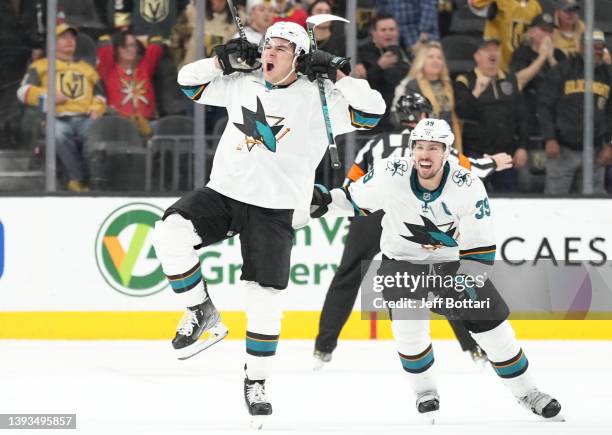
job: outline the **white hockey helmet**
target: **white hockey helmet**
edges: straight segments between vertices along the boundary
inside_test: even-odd
[[[438,142],[445,145],[444,152],[445,161],[448,157],[455,138],[453,133],[449,125],[444,119],[425,118],[418,122],[418,123],[412,131],[409,140],[409,147],[412,154],[416,141],[425,141]]]
[[[268,43],[271,38],[281,38],[287,40],[295,46],[295,55],[298,56],[310,52],[310,42],[309,37],[305,29],[297,23],[282,21],[274,24],[268,28],[262,42],[264,45]]]

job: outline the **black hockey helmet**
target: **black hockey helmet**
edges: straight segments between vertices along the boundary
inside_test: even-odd
[[[413,93],[409,93],[401,96],[397,101],[394,108],[394,115],[396,124],[400,126],[406,123],[417,123],[420,119],[421,113],[426,113],[428,118],[433,116],[433,107],[430,101],[421,94],[415,92]]]

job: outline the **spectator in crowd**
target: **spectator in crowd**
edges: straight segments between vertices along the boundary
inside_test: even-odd
[[[98,59],[97,69],[101,79],[104,84],[109,106],[122,116],[128,117],[134,121],[144,136],[148,136],[152,133],[149,121],[156,117],[156,102],[153,78],[163,52],[163,48],[160,37],[152,37],[145,49],[130,31],[118,31],[112,37],[106,36],[100,37],[100,44],[97,51]]]
[[[115,28],[122,30],[130,29],[144,44],[149,36],[159,36],[167,40],[170,36],[173,27],[179,15],[188,4],[188,0],[158,0],[154,1],[134,0],[112,0],[114,4],[114,24]]]
[[[272,24],[276,13],[275,10],[273,0],[247,0],[246,7],[246,20],[245,33],[248,41],[254,44],[259,44],[268,29]],[[232,36],[235,38],[239,36],[238,31]]]
[[[307,11],[302,8],[293,0],[275,0],[276,10],[277,14],[273,22],[283,21],[287,21],[294,22],[306,28],[306,20],[308,16]]]
[[[380,0],[375,3],[379,11],[386,11],[396,18],[399,27],[400,37],[403,44],[406,49],[411,49],[416,43],[439,38],[437,0]]]
[[[580,19],[579,14],[581,7],[575,0],[559,0],[557,9],[555,13],[555,18],[557,27],[554,32],[553,37],[553,43],[554,47],[561,50],[567,55],[579,51],[580,47],[581,36],[585,28],[584,22]]]
[[[204,35],[205,55],[208,57],[212,56],[214,47],[230,40],[236,31],[236,28],[226,0],[206,0],[206,15],[204,23]],[[179,70],[185,64],[190,63],[196,60],[196,23],[197,15],[196,6],[191,3],[186,8],[183,15],[179,19],[172,33],[171,41],[171,45],[173,49],[175,62]]]
[[[547,72],[562,59],[566,58],[562,51],[553,47],[552,37],[555,26],[553,15],[544,13],[535,18],[525,36],[523,44],[514,51],[509,70],[516,75],[518,86],[522,89],[525,100],[525,108],[527,113],[528,131],[529,136],[539,136],[541,132],[537,116],[538,98],[538,91],[545,78]]]
[[[579,52],[552,68],[541,88],[539,98],[539,116],[547,154],[545,192],[549,194],[564,194],[581,191],[580,186],[582,180],[583,148],[584,95],[585,87],[583,49],[583,41]],[[593,40],[595,56],[595,64],[593,89],[594,99],[594,113],[593,117],[595,158],[594,189],[595,193],[604,193],[604,167],[612,163],[612,149],[610,145],[612,126],[612,104],[610,96],[610,90],[612,86],[612,68],[603,62],[605,43],[605,34],[597,29],[593,34]]]
[[[344,17],[346,14],[346,0],[327,0],[327,3],[330,5],[332,14]],[[302,7],[310,12],[311,6],[319,0],[301,0]],[[358,7],[360,1],[358,0]]]
[[[56,106],[57,116],[55,130],[55,138],[57,154],[68,174],[69,180],[67,187],[70,191],[83,192],[88,190],[85,184],[85,166],[83,160],[83,148],[87,130],[92,120],[104,114],[106,107],[104,94],[98,74],[94,68],[84,61],[76,61],[74,57],[77,29],[66,24],[61,24],[56,27],[57,42],[56,47],[56,84]],[[48,60],[45,58],[32,62],[18,90],[18,98],[28,106],[43,107],[48,85]]]
[[[389,119],[389,109],[393,100],[395,89],[399,83],[407,74],[410,66],[408,56],[399,45],[399,32],[396,20],[391,14],[382,11],[371,21],[371,29],[372,41],[362,46],[358,52],[358,63],[356,71],[365,70],[365,75],[371,87],[380,92],[387,106],[385,116],[372,132],[376,133],[389,130],[393,128],[392,124]]]
[[[487,18],[484,33],[484,37],[488,39],[495,38],[501,42],[501,49],[502,57],[500,66],[503,71],[507,71],[510,63],[513,51],[520,45],[523,35],[530,24],[536,16],[542,13],[542,9],[538,0],[469,0],[470,7],[479,15]]]
[[[441,44],[436,41],[430,41],[425,43],[419,48],[413,61],[407,77],[401,81],[395,91],[395,96],[391,111],[396,107],[396,103],[401,95],[416,93],[425,96],[431,103],[433,108],[432,117],[443,119],[452,127],[455,138],[454,146],[460,153],[462,149],[462,143],[460,122],[454,110],[454,94],[453,87]]]
[[[500,40],[483,38],[474,56],[476,67],[473,71],[458,77],[455,82],[456,112],[463,121],[463,151],[467,156],[476,158],[501,152],[505,152],[513,156],[514,168],[522,168],[527,162],[527,132],[524,111],[524,102],[514,74],[506,74],[500,69],[501,55]],[[492,174],[490,184],[493,191],[506,193],[515,191],[517,184],[517,173],[513,169]]]
[[[337,21],[331,21],[317,26],[314,30],[314,34],[318,49],[326,51],[335,55],[344,57],[346,54],[346,39],[344,31],[344,23]],[[332,14],[332,8],[329,0],[315,0],[310,6],[308,10],[308,15],[328,14]]]

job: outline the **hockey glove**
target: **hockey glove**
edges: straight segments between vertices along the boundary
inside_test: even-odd
[[[328,205],[332,202],[332,198],[330,193],[326,187],[319,184],[315,184],[313,192],[313,196],[311,201],[310,212],[310,216],[313,218],[318,218],[322,216],[327,213],[328,209]]]
[[[236,38],[229,41],[226,44],[218,45],[214,49],[225,76],[234,72],[251,72],[262,67],[259,59],[258,46],[249,42],[245,39],[240,38]]]
[[[334,82],[336,81],[336,74],[338,70],[342,71],[345,75],[349,75],[351,71],[350,58],[339,57],[321,50],[315,50],[313,52],[299,56],[297,60],[297,72],[306,75],[310,81],[316,80],[318,74],[325,78],[327,78]]]

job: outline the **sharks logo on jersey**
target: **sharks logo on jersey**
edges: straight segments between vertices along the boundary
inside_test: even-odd
[[[469,186],[472,184],[472,179],[469,173],[463,170],[459,169],[453,173],[452,180],[460,187],[464,185]]]
[[[458,245],[455,239],[456,227],[454,227],[452,222],[447,224],[439,225],[442,227],[449,227],[446,231],[437,226],[431,220],[421,215],[420,216],[424,224],[423,226],[404,222],[404,224],[412,234],[412,236],[407,236],[401,235],[404,239],[421,245],[424,249],[435,250],[445,247],[457,247]]]
[[[391,172],[391,176],[393,176],[397,174],[401,176],[403,176],[408,170],[409,165],[407,161],[399,159],[397,159],[393,161],[388,161],[387,164],[386,171],[387,171]]]
[[[288,127],[283,130],[284,126],[279,124],[285,119],[281,117],[266,115],[262,104],[259,98],[257,98],[257,108],[255,112],[252,111],[243,106],[242,108],[243,120],[243,124],[233,123],[241,132],[245,134],[245,142],[250,152],[256,144],[257,145],[272,152],[276,152],[278,142],[291,130]],[[242,149],[242,143],[237,146],[238,151]],[[268,119],[272,120],[273,124],[269,123]]]

